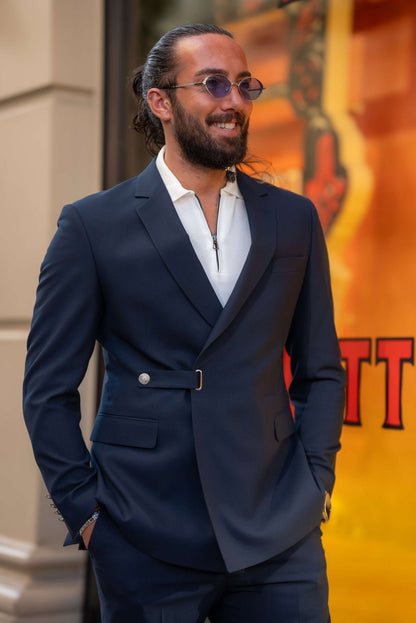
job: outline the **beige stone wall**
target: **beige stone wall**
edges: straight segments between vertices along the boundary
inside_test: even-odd
[[[33,458],[22,416],[21,392],[26,340],[31,317],[40,263],[56,226],[56,220],[63,204],[100,189],[101,182],[102,118],[103,0],[0,0],[0,7],[0,393],[2,397],[0,409],[0,622],[63,623],[80,623],[85,558],[77,549],[60,547],[66,531],[52,512],[45,497],[45,490]],[[86,433],[92,419],[95,390],[94,370],[90,370],[82,389]]]

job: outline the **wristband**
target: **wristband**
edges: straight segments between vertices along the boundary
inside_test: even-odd
[[[90,518],[86,520],[79,530],[79,534],[82,535],[86,528],[90,525],[96,521],[99,516],[100,512],[101,511],[97,510],[90,516]]]

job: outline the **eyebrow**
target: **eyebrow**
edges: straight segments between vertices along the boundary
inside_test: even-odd
[[[194,74],[196,78],[197,77],[200,77],[210,75],[223,75],[228,77],[228,73],[226,70],[217,68],[209,68],[209,67],[200,70]],[[240,72],[237,76],[237,78],[251,77],[251,73],[247,70]]]

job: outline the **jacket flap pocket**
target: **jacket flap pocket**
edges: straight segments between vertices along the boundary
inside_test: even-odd
[[[152,448],[156,447],[158,422],[150,419],[139,419],[115,415],[98,414],[90,439],[95,442],[101,442],[110,444],[130,446],[142,448]]]
[[[282,413],[275,418],[274,422],[275,436],[277,441],[281,441],[294,433],[296,429],[294,420],[290,413]]]

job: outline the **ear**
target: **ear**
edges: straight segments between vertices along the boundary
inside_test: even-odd
[[[171,102],[166,93],[163,89],[155,88],[150,88],[147,94],[147,101],[151,110],[153,114],[157,117],[163,122],[169,121],[172,117],[172,113]]]

